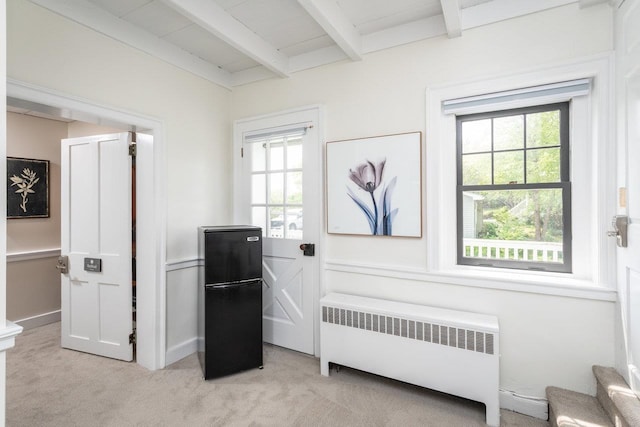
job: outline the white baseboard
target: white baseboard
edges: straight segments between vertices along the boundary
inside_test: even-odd
[[[165,366],[169,366],[169,365],[178,361],[198,351],[198,337],[194,337],[177,345],[173,346],[167,350],[165,357]]]
[[[508,410],[544,420],[548,420],[548,402],[545,398],[529,397],[521,396],[514,392],[505,390],[499,390],[500,398],[500,408]]]
[[[26,330],[27,330],[53,323],[61,321],[61,310],[58,310],[42,314],[19,320],[13,322],[21,326]]]

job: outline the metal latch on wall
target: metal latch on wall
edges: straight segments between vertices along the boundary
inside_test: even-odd
[[[57,268],[61,274],[67,274],[68,272],[68,256],[59,256],[57,260],[56,266],[56,270]]]
[[[627,232],[629,220],[628,216],[621,215],[613,216],[612,224],[613,230],[606,233],[610,237],[616,237],[618,247],[627,247],[628,244],[627,239],[628,234]]]

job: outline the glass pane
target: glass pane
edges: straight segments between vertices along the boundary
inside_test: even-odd
[[[288,172],[287,175],[287,198],[286,200],[288,204],[302,204],[302,197],[303,199],[302,190],[302,172]]]
[[[252,207],[252,215],[251,224],[262,228],[262,235],[265,236],[266,234],[266,207]]]
[[[494,153],[494,184],[520,184],[524,183],[524,150],[522,151],[514,151]]]
[[[560,182],[560,148],[548,148],[546,149],[527,150],[527,183],[537,183]]]
[[[284,228],[283,207],[269,207],[269,231],[267,237],[280,238],[284,238]]]
[[[483,119],[485,120],[466,121],[462,123],[462,153],[469,153],[487,151],[491,151],[491,119]]]
[[[250,152],[252,163],[252,172],[258,172],[265,171],[266,161],[266,144],[263,140],[259,142],[251,143],[245,146]]]
[[[285,222],[286,230],[286,238],[291,239],[302,239],[303,221],[303,215],[302,208],[296,208],[292,207],[287,209],[286,224]]]
[[[301,141],[299,138],[294,140],[289,140],[287,148],[287,169],[302,169],[302,153],[303,153]]]
[[[463,257],[559,263],[563,263],[563,222],[562,189],[537,189],[535,190],[503,190],[476,192],[464,192],[462,209],[463,221]]]
[[[560,111],[558,110],[552,111],[529,114],[526,116],[527,142],[527,148],[560,145]]]
[[[494,129],[494,150],[500,150],[524,148],[524,115],[518,115],[516,116],[512,116],[495,118],[493,123]]]
[[[271,140],[269,144],[270,148],[270,153],[269,170],[284,170],[284,153],[283,138]]]
[[[269,175],[269,182],[270,184],[268,202],[270,204],[283,204],[284,200],[284,173],[273,173]]]
[[[266,204],[266,179],[265,174],[256,174],[252,176],[251,199],[251,204]]]
[[[489,153],[483,154],[463,155],[462,157],[463,185],[491,185],[491,154]]]

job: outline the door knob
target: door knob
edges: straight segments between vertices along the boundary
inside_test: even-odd
[[[303,251],[303,255],[306,256],[314,256],[315,254],[315,244],[309,243],[305,243],[300,245],[300,249]]]

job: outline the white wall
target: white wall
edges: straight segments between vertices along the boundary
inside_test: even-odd
[[[0,328],[4,328],[6,324],[6,215],[2,215],[0,219]],[[5,352],[0,352],[0,427],[5,426],[6,356]],[[6,104],[3,103],[0,109],[0,158],[4,159],[6,156]],[[6,81],[6,41],[4,37],[0,40],[0,81]],[[6,26],[6,0],[0,0],[0,35],[4,35]],[[3,184],[0,193],[0,209],[6,212],[6,188]],[[6,87],[3,83],[0,87],[0,99],[6,99]],[[4,177],[6,174],[6,161],[0,167],[0,172]]]
[[[218,224],[228,222],[231,217],[231,145],[229,108],[231,93],[227,90],[77,24],[24,0],[11,0],[7,5],[7,77],[89,100],[95,103],[154,118],[164,122],[167,166],[167,260],[194,259],[197,255],[197,239],[196,226],[204,224]],[[168,322],[167,327],[167,348],[175,344],[172,340],[185,340],[195,335],[195,326]],[[167,281],[167,295],[193,292],[191,284],[168,276]],[[173,299],[167,298],[167,318],[178,319],[179,314],[189,310]]]
[[[467,31],[457,39],[437,38],[367,55],[359,62],[344,62],[297,73],[286,79],[265,81],[234,88],[232,120],[310,104],[324,104],[326,113],[325,134],[328,141],[405,132],[426,131],[425,90],[429,87],[524,71],[612,50],[612,12],[608,5],[579,9],[576,4]],[[324,291],[336,291],[498,315],[501,329],[501,388],[524,395],[542,397],[546,386],[555,385],[593,394],[595,390],[591,372],[591,364],[613,365],[613,326],[614,302],[573,298],[404,279],[401,274],[381,274],[373,266],[387,266],[394,270],[423,271],[427,269],[427,235],[420,239],[380,238],[327,235],[324,257],[329,265],[334,262],[353,267],[350,271],[325,270]],[[425,193],[423,184],[423,201],[425,205],[434,201]],[[426,145],[444,143],[440,141],[425,141]],[[429,219],[424,217],[423,230]]]

